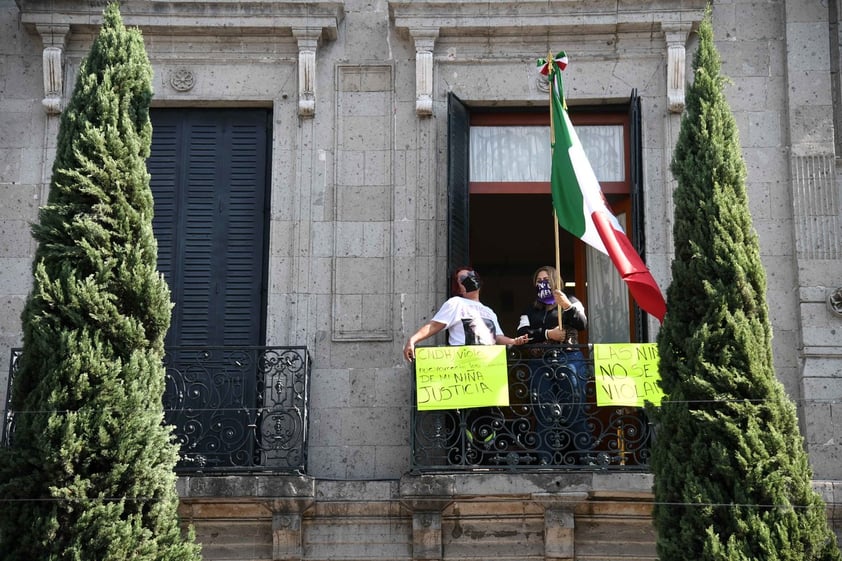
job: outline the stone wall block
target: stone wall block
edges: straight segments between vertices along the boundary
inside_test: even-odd
[[[441,513],[437,511],[422,511],[420,512],[414,512],[412,516],[412,557],[413,561],[426,561],[424,560],[437,561],[443,559],[442,536],[442,520]]]
[[[350,370],[345,369],[312,368],[310,376],[310,407],[315,411],[322,411],[329,407],[341,407],[348,406],[351,402]]]
[[[779,38],[784,30],[784,10],[782,6],[777,4],[752,3],[738,2],[736,6],[736,36],[742,41],[749,41]]]
[[[751,112],[746,115],[747,126],[739,128],[742,131],[746,131],[745,135],[741,135],[741,143],[744,148],[748,147],[757,148],[775,148],[779,149],[782,144],[782,130],[781,117],[779,113],[774,111],[758,111]]]
[[[196,530],[196,541],[202,545],[202,558],[209,560],[239,561],[268,560],[273,559],[273,535],[271,522],[267,520],[232,520],[203,520],[199,523],[193,523]]]
[[[806,72],[828,73],[831,67],[830,53],[827,47],[828,35],[828,26],[826,21],[817,21],[806,23],[791,22],[787,23],[787,42],[788,46],[787,53],[788,64],[793,68]]]
[[[21,162],[23,149],[14,147],[8,148],[0,147],[0,189],[7,185],[20,182],[21,170],[22,164]],[[4,194],[0,194],[1,198]]]
[[[0,321],[0,334],[5,336],[12,335],[17,336],[20,332],[20,317],[26,302],[27,294],[19,295],[5,295],[0,302],[0,307],[3,311]],[[0,371],[2,371],[3,365],[7,364],[9,355],[0,355]],[[6,267],[5,260],[0,260],[0,269],[5,271]],[[0,284],[7,280],[4,274],[0,274]],[[4,402],[0,402],[1,408]],[[18,286],[25,286],[23,283]]]
[[[349,257],[339,257],[334,260],[336,279],[333,292],[338,295],[380,294],[383,288],[389,285],[391,265],[386,257],[363,257],[351,256]]]
[[[840,349],[840,326],[827,325],[829,326],[807,327],[803,327],[802,332],[803,342],[805,346],[809,347],[818,346]]]
[[[791,107],[798,111],[803,111],[806,106],[815,106],[826,107],[832,105],[831,92],[831,76],[827,69],[819,70],[807,70],[796,67],[792,69],[789,78],[789,94]]]
[[[574,515],[571,511],[563,509],[549,509],[545,512],[544,519],[545,524],[544,534],[545,559],[555,561],[572,561],[575,557],[575,545],[574,541],[575,519]]]
[[[721,42],[716,45],[721,57],[723,75],[731,77],[767,77],[769,73],[770,59],[771,55],[770,48],[770,42],[766,40],[756,40],[758,41]]]
[[[292,265],[293,261],[291,257],[275,257],[270,260],[270,292],[278,294],[288,294],[294,292],[294,281]]]
[[[272,222],[271,229],[270,255],[277,257],[290,257],[294,256],[295,240],[295,222],[288,220],[277,220]],[[314,228],[321,223],[315,223],[311,226]]]
[[[316,222],[312,222],[310,226],[312,231],[310,251],[312,255],[316,257],[331,257],[333,253],[334,243],[334,229],[332,223],[321,221]]]
[[[0,258],[7,258],[32,257],[35,244],[30,232],[29,222],[22,220],[4,219],[0,219]]]

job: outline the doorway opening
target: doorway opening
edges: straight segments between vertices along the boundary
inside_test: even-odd
[[[505,334],[514,336],[520,315],[535,299],[535,289],[532,285],[532,275],[541,266],[556,266],[554,230],[556,226],[550,194],[473,194],[470,198],[470,252],[473,265],[484,280],[480,299],[495,311]],[[581,243],[566,231],[559,229],[560,273],[565,283],[565,293],[578,297],[586,306],[586,291],[575,274],[583,267],[576,267],[576,245]],[[586,333],[580,333],[580,342],[586,343]]]

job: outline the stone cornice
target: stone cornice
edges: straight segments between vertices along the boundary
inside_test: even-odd
[[[139,28],[146,35],[234,35],[245,36],[256,35],[294,38],[298,42],[299,56],[299,115],[310,118],[315,112],[316,53],[320,40],[336,40],[339,25],[344,17],[344,3],[335,1],[283,2],[253,0],[244,2],[180,0],[124,0],[120,5],[121,18],[126,26]],[[95,32],[101,24],[105,0],[17,0],[23,24],[42,37],[45,93],[43,103],[49,115],[59,115],[63,102],[61,94],[64,76],[63,59],[64,46],[69,35]]]
[[[593,33],[660,32],[664,24],[699,23],[708,0],[654,0],[643,3],[633,0],[553,0],[512,2],[505,0],[462,0],[447,2],[439,0],[389,0],[390,18],[398,30],[407,33],[411,30],[425,28],[437,31],[440,36],[457,35],[517,35],[543,33],[561,34],[566,33]]]
[[[321,0],[307,2],[254,0],[241,2],[221,1],[169,0],[124,0],[119,6],[125,25],[138,27],[146,33],[177,29],[198,32],[212,32],[220,35],[251,32],[292,34],[292,30],[298,28],[321,28],[321,39],[332,40],[336,38],[338,26],[344,17],[344,2]],[[40,25],[70,25],[71,31],[92,29],[99,26],[105,2],[101,0],[17,0],[23,23],[31,28]]]
[[[642,3],[635,0],[525,0],[514,2],[506,0],[461,0],[448,2],[440,0],[389,0],[390,17],[397,32],[414,40],[416,51],[416,111],[419,116],[432,114],[432,87],[434,56],[433,48],[436,38],[458,37],[465,40],[501,37],[571,37],[632,34],[662,37],[664,41],[668,78],[667,96],[670,111],[680,113],[684,107],[684,85],[686,80],[684,64],[686,39],[702,20],[708,0],[652,0]]]

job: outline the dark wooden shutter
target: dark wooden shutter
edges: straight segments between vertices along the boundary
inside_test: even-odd
[[[643,154],[641,100],[636,89],[632,89],[629,105],[629,124],[630,136],[629,140],[630,158],[630,169],[632,228],[631,237],[634,247],[645,262],[645,238],[644,215]],[[634,331],[634,339],[638,341],[647,341],[648,333],[648,326],[645,313],[635,304]]]
[[[268,123],[268,112],[264,110],[173,110],[159,109],[152,112],[153,130],[152,152],[148,164],[155,203],[154,226],[159,245],[159,267],[171,287],[175,307],[167,344],[171,346],[198,345],[262,345],[264,340],[265,311],[266,214]]]
[[[448,272],[452,273],[457,267],[469,264],[469,158],[470,121],[467,107],[452,93],[448,93],[448,262]]]

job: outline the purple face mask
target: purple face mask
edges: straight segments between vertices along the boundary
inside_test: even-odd
[[[537,299],[544,304],[549,305],[554,304],[555,300],[551,290],[550,284],[548,280],[539,280],[536,285]]]

